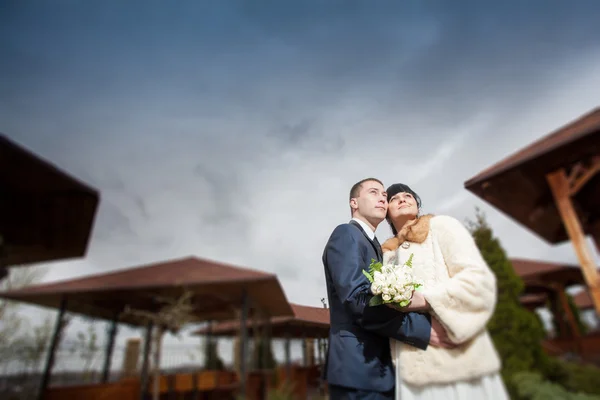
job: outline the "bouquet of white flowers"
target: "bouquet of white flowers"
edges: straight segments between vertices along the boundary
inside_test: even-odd
[[[422,283],[413,276],[412,263],[413,254],[411,254],[407,261],[403,265],[390,264],[382,265],[382,263],[373,259],[369,267],[369,272],[363,271],[363,273],[367,278],[371,284],[371,291],[374,295],[368,305],[373,306],[390,303],[397,303],[400,307],[404,307],[410,304],[414,290],[418,290],[422,287]]]

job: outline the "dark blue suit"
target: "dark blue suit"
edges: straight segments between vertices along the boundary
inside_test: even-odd
[[[361,271],[367,269],[372,259],[382,260],[380,244],[371,241],[358,223],[352,222],[337,226],[331,235],[324,251],[323,257],[330,312],[330,325],[329,345],[324,373],[324,379],[328,382],[331,400],[348,399],[375,399],[394,398],[395,375],[390,353],[389,338],[393,338],[424,350],[429,344],[431,324],[429,315],[416,313],[401,313],[386,306],[368,306],[371,295],[369,282]]]

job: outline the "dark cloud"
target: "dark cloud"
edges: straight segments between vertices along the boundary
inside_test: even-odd
[[[326,296],[320,254],[332,228],[348,219],[347,192],[352,184],[365,176],[377,176],[387,184],[400,181],[415,187],[423,199],[426,211],[448,213],[462,220],[473,215],[475,205],[482,206],[510,256],[573,260],[570,246],[551,247],[463,189],[464,181],[512,152],[598,105],[600,10],[596,2],[460,2],[377,2],[344,1],[314,2],[177,2],[166,7],[160,2],[96,2],[67,6],[7,2],[0,10],[0,131],[102,191],[101,208],[87,259],[51,269],[51,279],[186,256],[191,254],[278,273],[289,300],[320,306],[320,298]],[[383,223],[377,235],[384,240],[390,231]]]

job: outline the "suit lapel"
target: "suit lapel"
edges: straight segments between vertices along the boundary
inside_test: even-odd
[[[360,224],[353,220],[352,221],[351,219],[350,224],[358,228],[363,235],[373,247],[378,257],[378,261],[382,261],[383,260],[381,247],[379,246],[371,240]]]

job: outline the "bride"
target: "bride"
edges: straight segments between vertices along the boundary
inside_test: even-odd
[[[387,219],[395,236],[382,245],[384,263],[395,263],[402,264],[414,253],[412,263],[415,276],[423,281],[422,294],[426,301],[427,311],[444,326],[450,339],[459,346],[451,349],[429,347],[424,351],[391,339],[392,358],[396,367],[396,398],[404,400],[464,400],[471,399],[494,400],[509,400],[508,395],[499,372],[501,366],[499,357],[485,327],[493,313],[496,303],[496,279],[484,260],[466,228],[456,219],[446,216],[419,215],[421,200],[411,188],[403,184],[394,184],[387,189],[388,203]]]

